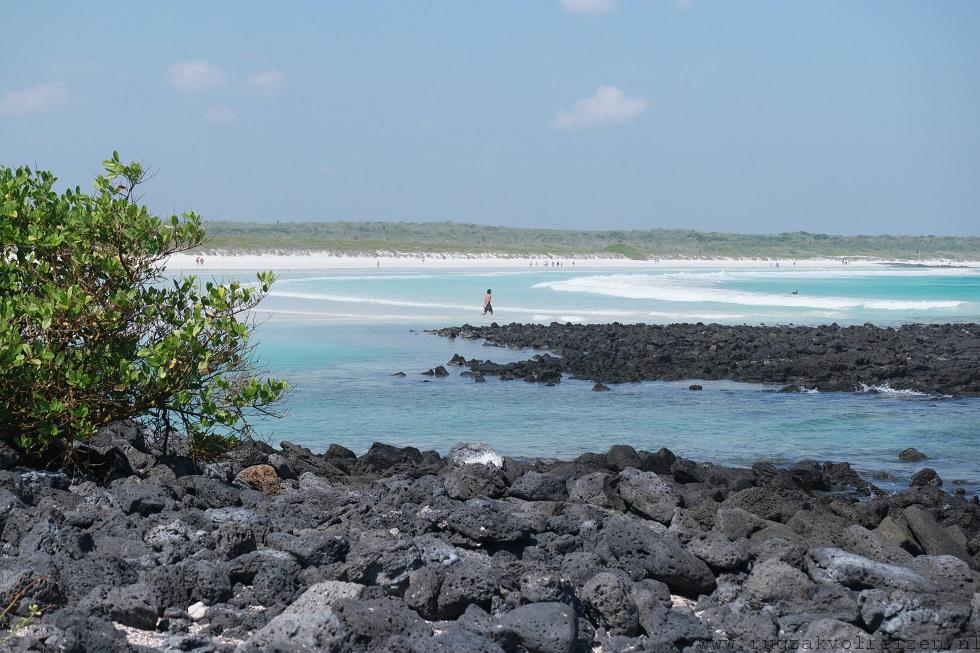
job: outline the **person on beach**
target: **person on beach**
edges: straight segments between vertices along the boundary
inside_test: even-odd
[[[483,299],[483,315],[485,315],[489,312],[493,316],[492,301],[492,291],[488,287],[486,294]]]

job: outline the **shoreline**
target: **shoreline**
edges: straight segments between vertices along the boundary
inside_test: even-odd
[[[561,255],[541,254],[530,256],[513,256],[504,254],[418,253],[381,252],[376,255],[328,252],[288,253],[216,253],[203,254],[204,265],[195,264],[198,254],[175,254],[166,261],[167,268],[184,272],[198,270],[270,270],[274,271],[395,269],[402,270],[479,268],[538,269],[542,268],[566,270],[609,268],[679,268],[683,269],[775,267],[777,261],[781,267],[805,269],[844,268],[842,260],[849,261],[847,267],[872,268],[893,265],[905,267],[950,267],[979,268],[980,261],[944,259],[932,259],[915,261],[858,257],[835,257],[803,259],[775,258],[664,258],[643,260],[593,255]],[[552,268],[543,264],[561,261],[563,266]]]
[[[735,381],[783,386],[780,392],[849,392],[879,388],[938,396],[980,396],[980,374],[975,367],[980,354],[980,326],[974,323],[906,325],[897,329],[872,326],[741,326],[710,324],[647,325],[554,323],[548,325],[512,323],[503,325],[446,327],[428,332],[454,341],[458,338],[483,341],[485,345],[514,349],[541,349],[558,355],[540,354],[530,359],[501,365],[488,360],[466,359],[457,354],[446,364],[464,367],[476,382],[491,374],[503,380],[521,379],[544,384],[560,383],[563,374],[596,382],[595,391],[609,391],[604,383],[725,379]]]
[[[320,454],[284,441],[278,449],[258,442],[243,443],[213,464],[196,463],[178,449],[163,456],[152,434],[130,422],[102,428],[84,447],[89,462],[99,463],[88,477],[23,468],[7,459],[0,473],[4,495],[0,598],[13,607],[0,637],[14,651],[45,650],[44,641],[72,642],[76,651],[206,650],[227,653],[303,650],[497,653],[524,649],[547,652],[679,650],[701,641],[736,650],[771,650],[754,643],[833,637],[844,643],[876,642],[882,651],[908,640],[975,637],[980,629],[977,568],[980,561],[980,506],[977,499],[944,492],[934,471],[920,468],[909,488],[886,496],[844,463],[805,461],[783,466],[729,467],[685,459],[666,449],[640,452],[625,444],[570,460],[507,459],[483,444],[459,444],[446,454],[376,443],[361,456],[335,444]],[[43,618],[30,617],[31,604],[43,606]]]

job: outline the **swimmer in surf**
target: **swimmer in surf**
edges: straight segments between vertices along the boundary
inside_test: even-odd
[[[488,312],[493,316],[492,301],[492,291],[488,287],[486,294],[483,299],[483,313],[485,316]]]

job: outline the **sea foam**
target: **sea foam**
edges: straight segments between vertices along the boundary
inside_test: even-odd
[[[648,299],[660,301],[697,303],[701,302],[757,306],[770,306],[838,310],[848,309],[911,310],[948,309],[960,306],[962,302],[954,300],[928,300],[874,299],[765,293],[726,289],[717,287],[679,283],[675,280],[665,279],[664,275],[630,274],[617,274],[576,277],[565,280],[541,282],[532,287],[565,292],[589,293],[629,299]]]

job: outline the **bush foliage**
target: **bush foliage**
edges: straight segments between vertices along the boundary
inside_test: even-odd
[[[250,435],[255,415],[269,414],[286,387],[285,381],[258,377],[249,340],[252,324],[248,313],[270,289],[272,273],[260,273],[255,284],[201,282],[192,276],[170,279],[164,273],[164,263],[171,254],[199,247],[206,235],[199,216],[192,213],[162,219],[151,214],[134,194],[146,176],[140,163],[124,164],[114,152],[90,194],[75,188],[59,194],[52,188],[56,180],[52,173],[21,167],[0,169],[0,437],[27,452],[41,454],[91,436],[99,427],[124,418],[154,420],[169,433],[172,428],[186,432],[194,452],[205,453],[219,443]]]
[[[619,255],[637,259],[658,258],[749,257],[774,258],[855,257],[865,256],[912,261],[922,258],[980,259],[980,237],[859,235],[855,236],[836,236],[799,232],[764,235],[706,232],[682,229],[616,230],[583,231],[551,229],[533,229],[440,222],[413,223],[399,222],[279,222],[271,223],[208,221],[208,248],[198,248],[203,252],[331,251],[341,253],[415,252],[420,253],[496,253],[512,255],[552,254],[557,255]]]

